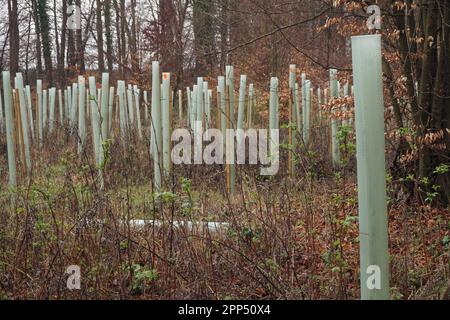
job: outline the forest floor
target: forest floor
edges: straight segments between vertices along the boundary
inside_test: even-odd
[[[272,178],[258,176],[258,167],[238,167],[235,195],[226,194],[223,166],[189,166],[175,167],[164,192],[156,193],[152,190],[153,170],[148,143],[111,144],[108,149],[103,190],[98,179],[98,169],[88,164],[92,151],[88,147],[81,159],[76,153],[76,143],[68,139],[59,139],[50,136],[44,149],[33,148],[33,179],[25,179],[19,174],[20,186],[15,190],[7,190],[7,157],[0,157],[0,299],[7,299],[340,299],[357,299],[359,295],[359,253],[357,195],[354,170],[350,167],[333,173],[326,161],[319,160],[318,153],[308,153],[298,161],[299,172],[291,178],[282,173]],[[389,237],[392,299],[439,299],[450,278],[450,214],[448,210],[414,203],[396,189],[395,182],[389,180]],[[202,228],[172,228],[169,221],[211,221],[229,223],[228,227],[215,233]],[[68,290],[66,269],[71,265],[79,265],[81,272],[81,290]],[[129,222],[135,219],[164,221],[163,226],[150,225],[138,227]],[[1,153],[6,155],[6,143],[0,140]]]

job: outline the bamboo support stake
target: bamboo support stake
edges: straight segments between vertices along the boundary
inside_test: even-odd
[[[11,87],[10,80],[10,75],[9,71],[3,71],[2,75],[3,85],[3,94],[5,106],[5,122],[7,142],[8,161],[9,179],[9,187],[14,188],[17,186],[16,168],[15,155],[15,150],[14,133],[15,129],[14,122],[14,117],[12,105]]]
[[[338,138],[339,125],[339,121],[332,115],[331,126],[331,144],[332,160],[333,166],[337,167],[340,163],[340,148]],[[329,72],[330,76],[330,98],[338,98],[338,92],[337,70],[331,68]]]
[[[151,126],[151,136],[152,152],[154,163],[154,184],[156,191],[160,192],[161,188],[161,180],[160,153],[162,146],[161,121],[161,93],[160,70],[159,61],[154,61],[152,65],[152,93]]]
[[[85,92],[86,94],[85,85],[85,78],[82,76],[78,76],[78,87],[79,91],[78,100],[78,106],[79,110],[78,117],[79,115],[78,122],[78,154],[81,155],[84,150],[86,142],[86,122]]]
[[[352,52],[354,81],[356,89],[355,99],[356,109],[357,166],[359,207],[360,241],[361,299],[366,300],[376,300],[389,299],[389,261],[386,181],[384,108],[382,72],[381,35],[352,37]]]
[[[17,73],[15,79],[19,105],[20,109],[20,120],[21,130],[23,145],[27,175],[30,176],[31,172],[31,166],[30,147],[28,129],[27,109],[26,104],[24,87],[23,82],[23,78],[21,73]]]
[[[167,178],[170,174],[171,168],[171,140],[170,133],[171,129],[170,110],[170,81],[171,77],[170,73],[163,73],[162,76],[163,85],[162,98],[162,107],[161,105],[162,112],[162,123],[163,147],[162,145],[163,153],[163,164],[164,174]]]

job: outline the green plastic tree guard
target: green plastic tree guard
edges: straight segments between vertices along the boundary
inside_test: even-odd
[[[152,154],[154,162],[154,186],[158,193],[161,189],[161,171],[160,162],[161,158],[160,153],[162,148],[161,117],[161,93],[160,70],[159,61],[154,61],[152,64],[152,93],[151,126],[151,134]]]
[[[385,136],[381,44],[381,35],[352,37],[352,44],[353,74],[355,89],[357,155],[358,196],[359,202],[360,246],[361,298],[365,300],[382,300],[389,299],[389,263],[388,240],[387,198],[386,189]]]
[[[5,108],[5,122],[7,142],[8,161],[9,179],[9,186],[14,189],[17,185],[16,170],[15,156],[14,127],[15,126],[12,106],[12,102],[10,76],[10,71],[3,71],[2,75],[3,85],[3,93]]]
[[[25,160],[27,172],[29,176],[31,173],[31,166],[30,147],[28,129],[27,111],[25,98],[25,94],[23,82],[23,78],[21,73],[17,73],[15,80],[16,84],[16,88],[18,92],[19,100],[20,114],[20,118],[22,129],[23,136],[22,137],[24,145],[25,156]]]
[[[78,100],[79,110],[78,117],[79,115],[78,122],[78,154],[82,154],[83,153],[86,141],[86,125],[85,120],[86,122],[85,109],[86,111],[85,104],[85,96],[86,92],[85,87],[85,79],[83,76],[79,76],[78,79],[78,85],[79,91]]]
[[[170,131],[171,127],[170,110],[170,85],[171,77],[170,73],[163,73],[162,76],[163,83],[162,100],[162,107],[161,105],[162,112],[162,123],[163,147],[162,145],[163,151],[163,164],[164,174],[167,178],[170,174],[171,164],[171,140]]]
[[[338,137],[339,125],[339,121],[333,118],[331,122],[331,136],[332,141],[331,145],[332,153],[332,162],[335,167],[339,166],[340,162],[340,153]],[[337,69],[329,69],[330,83],[330,98],[338,98],[338,92]]]
[[[34,125],[33,110],[31,96],[31,89],[29,85],[26,85],[25,90],[26,94],[27,104],[29,119],[29,125],[31,136],[31,138],[34,142],[35,137],[34,130]],[[1,105],[0,107],[0,113],[1,111]],[[1,118],[0,120],[1,122]]]
[[[37,88],[36,86],[37,95],[38,117],[37,115],[38,124],[38,128],[39,146],[42,147],[43,145],[43,101],[42,80],[37,80]]]

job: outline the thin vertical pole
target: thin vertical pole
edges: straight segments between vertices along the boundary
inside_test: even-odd
[[[365,300],[376,300],[389,299],[389,262],[386,181],[384,108],[383,93],[381,43],[381,35],[352,37],[352,50],[353,68],[355,88],[357,159],[358,192],[359,202],[360,244],[361,298]]]

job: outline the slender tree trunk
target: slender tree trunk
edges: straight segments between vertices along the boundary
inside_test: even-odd
[[[96,22],[97,40],[98,62],[98,67],[100,72],[102,72],[105,70],[103,40],[103,32],[102,11],[102,5],[101,0],[96,0]]]
[[[108,71],[111,72],[113,71],[113,42],[111,26],[111,0],[105,0],[104,3],[105,28],[106,41],[107,63],[108,67]]]
[[[10,65],[9,67],[10,71],[14,76],[19,70],[19,37],[18,14],[18,7],[17,0],[8,0],[8,5],[9,27],[10,53],[9,58]]]

